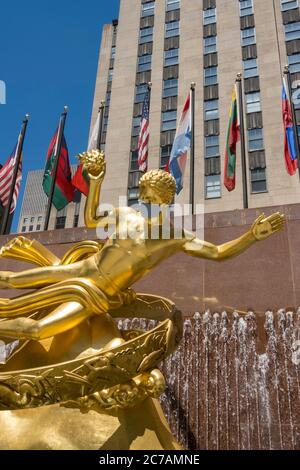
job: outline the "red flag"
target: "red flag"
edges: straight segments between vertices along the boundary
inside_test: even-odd
[[[79,165],[76,172],[73,177],[72,182],[73,186],[86,196],[88,196],[89,192],[89,189],[88,178],[85,170],[83,170],[83,165]]]

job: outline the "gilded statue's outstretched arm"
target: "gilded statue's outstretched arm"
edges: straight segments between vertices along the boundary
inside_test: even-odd
[[[100,153],[97,150],[78,155],[81,163],[82,163],[84,169],[87,171],[89,179],[89,193],[86,202],[84,215],[85,219],[85,225],[89,228],[94,228],[107,225],[109,221],[107,216],[96,215],[100,201],[100,194],[102,185],[106,171],[106,166],[104,154]]]
[[[266,218],[263,213],[254,223],[249,231],[238,239],[231,241],[219,246],[214,245],[210,243],[202,241],[196,238],[192,239],[184,245],[184,252],[192,256],[217,261],[222,261],[238,255],[247,249],[257,241],[263,240],[282,229],[284,224],[284,216],[279,213],[276,213]],[[187,238],[190,238],[190,234],[187,233]]]

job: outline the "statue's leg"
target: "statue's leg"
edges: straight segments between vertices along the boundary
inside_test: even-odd
[[[29,318],[19,318],[0,322],[0,336],[9,337],[11,338],[35,340],[37,341],[51,337],[64,332],[75,327],[91,315],[93,312],[88,309],[77,302],[69,302],[61,305],[43,319],[37,321]]]
[[[82,266],[80,262],[75,264],[60,266],[53,266],[30,269],[19,273],[7,272],[0,272],[0,288],[27,289],[39,288],[51,285],[68,279],[80,277],[82,273]]]
[[[76,302],[88,309],[98,314],[109,311],[111,307],[110,299],[98,288],[90,281],[84,279],[71,279],[19,297],[11,299],[0,299],[0,318],[7,318],[27,315],[50,307],[54,307],[69,302]]]

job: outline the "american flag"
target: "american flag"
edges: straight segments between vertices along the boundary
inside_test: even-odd
[[[16,161],[17,156],[18,152],[18,148],[20,144],[20,136],[19,141],[14,151],[10,157],[4,165],[0,170],[0,200],[4,208],[9,204],[9,200],[11,188],[13,183],[13,179]],[[22,157],[19,163],[19,165],[16,182],[13,194],[13,197],[10,209],[10,213],[13,213],[16,207],[18,197],[22,178]]]
[[[138,145],[138,159],[139,171],[143,172],[147,171],[148,165],[148,157],[149,131],[149,119],[150,97],[150,89],[149,87],[145,95],[143,106],[140,131]]]

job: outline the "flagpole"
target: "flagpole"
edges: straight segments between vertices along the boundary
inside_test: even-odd
[[[248,184],[247,167],[246,150],[245,137],[244,114],[243,92],[242,81],[242,73],[238,73],[236,81],[238,86],[238,91],[239,97],[238,95],[240,114],[240,124],[241,146],[242,175],[243,187],[243,201],[244,209],[248,209],[249,206],[248,201]]]
[[[287,79],[288,90],[289,96],[289,100],[291,107],[293,123],[294,136],[295,140],[297,156],[299,179],[300,177],[300,146],[298,132],[297,126],[296,113],[292,97],[292,89],[291,76],[288,65],[287,64],[284,68],[284,74],[286,75]]]
[[[193,216],[195,212],[195,89],[196,85],[193,81],[191,84],[191,140],[190,163],[190,204],[192,211]]]
[[[51,184],[50,192],[48,200],[48,204],[47,209],[44,230],[46,231],[48,230],[51,211],[54,192],[58,167],[60,153],[61,153],[62,142],[64,131],[66,119],[68,112],[68,108],[66,105],[64,108],[64,112],[61,114],[57,139],[55,150],[54,161],[54,165]]]
[[[24,141],[26,133],[28,123],[29,119],[29,114],[26,114],[23,122],[20,135],[18,141],[15,158],[14,170],[8,202],[8,204],[5,211],[4,218],[2,225],[1,234],[2,235],[6,234],[8,230],[9,219],[11,206],[13,201],[14,192],[16,184],[18,173],[21,158],[22,154]]]
[[[100,116],[98,133],[97,140],[97,149],[100,150],[101,150],[101,145],[103,130],[104,113],[105,107],[105,101],[101,101],[101,105],[100,105],[98,113]]]

